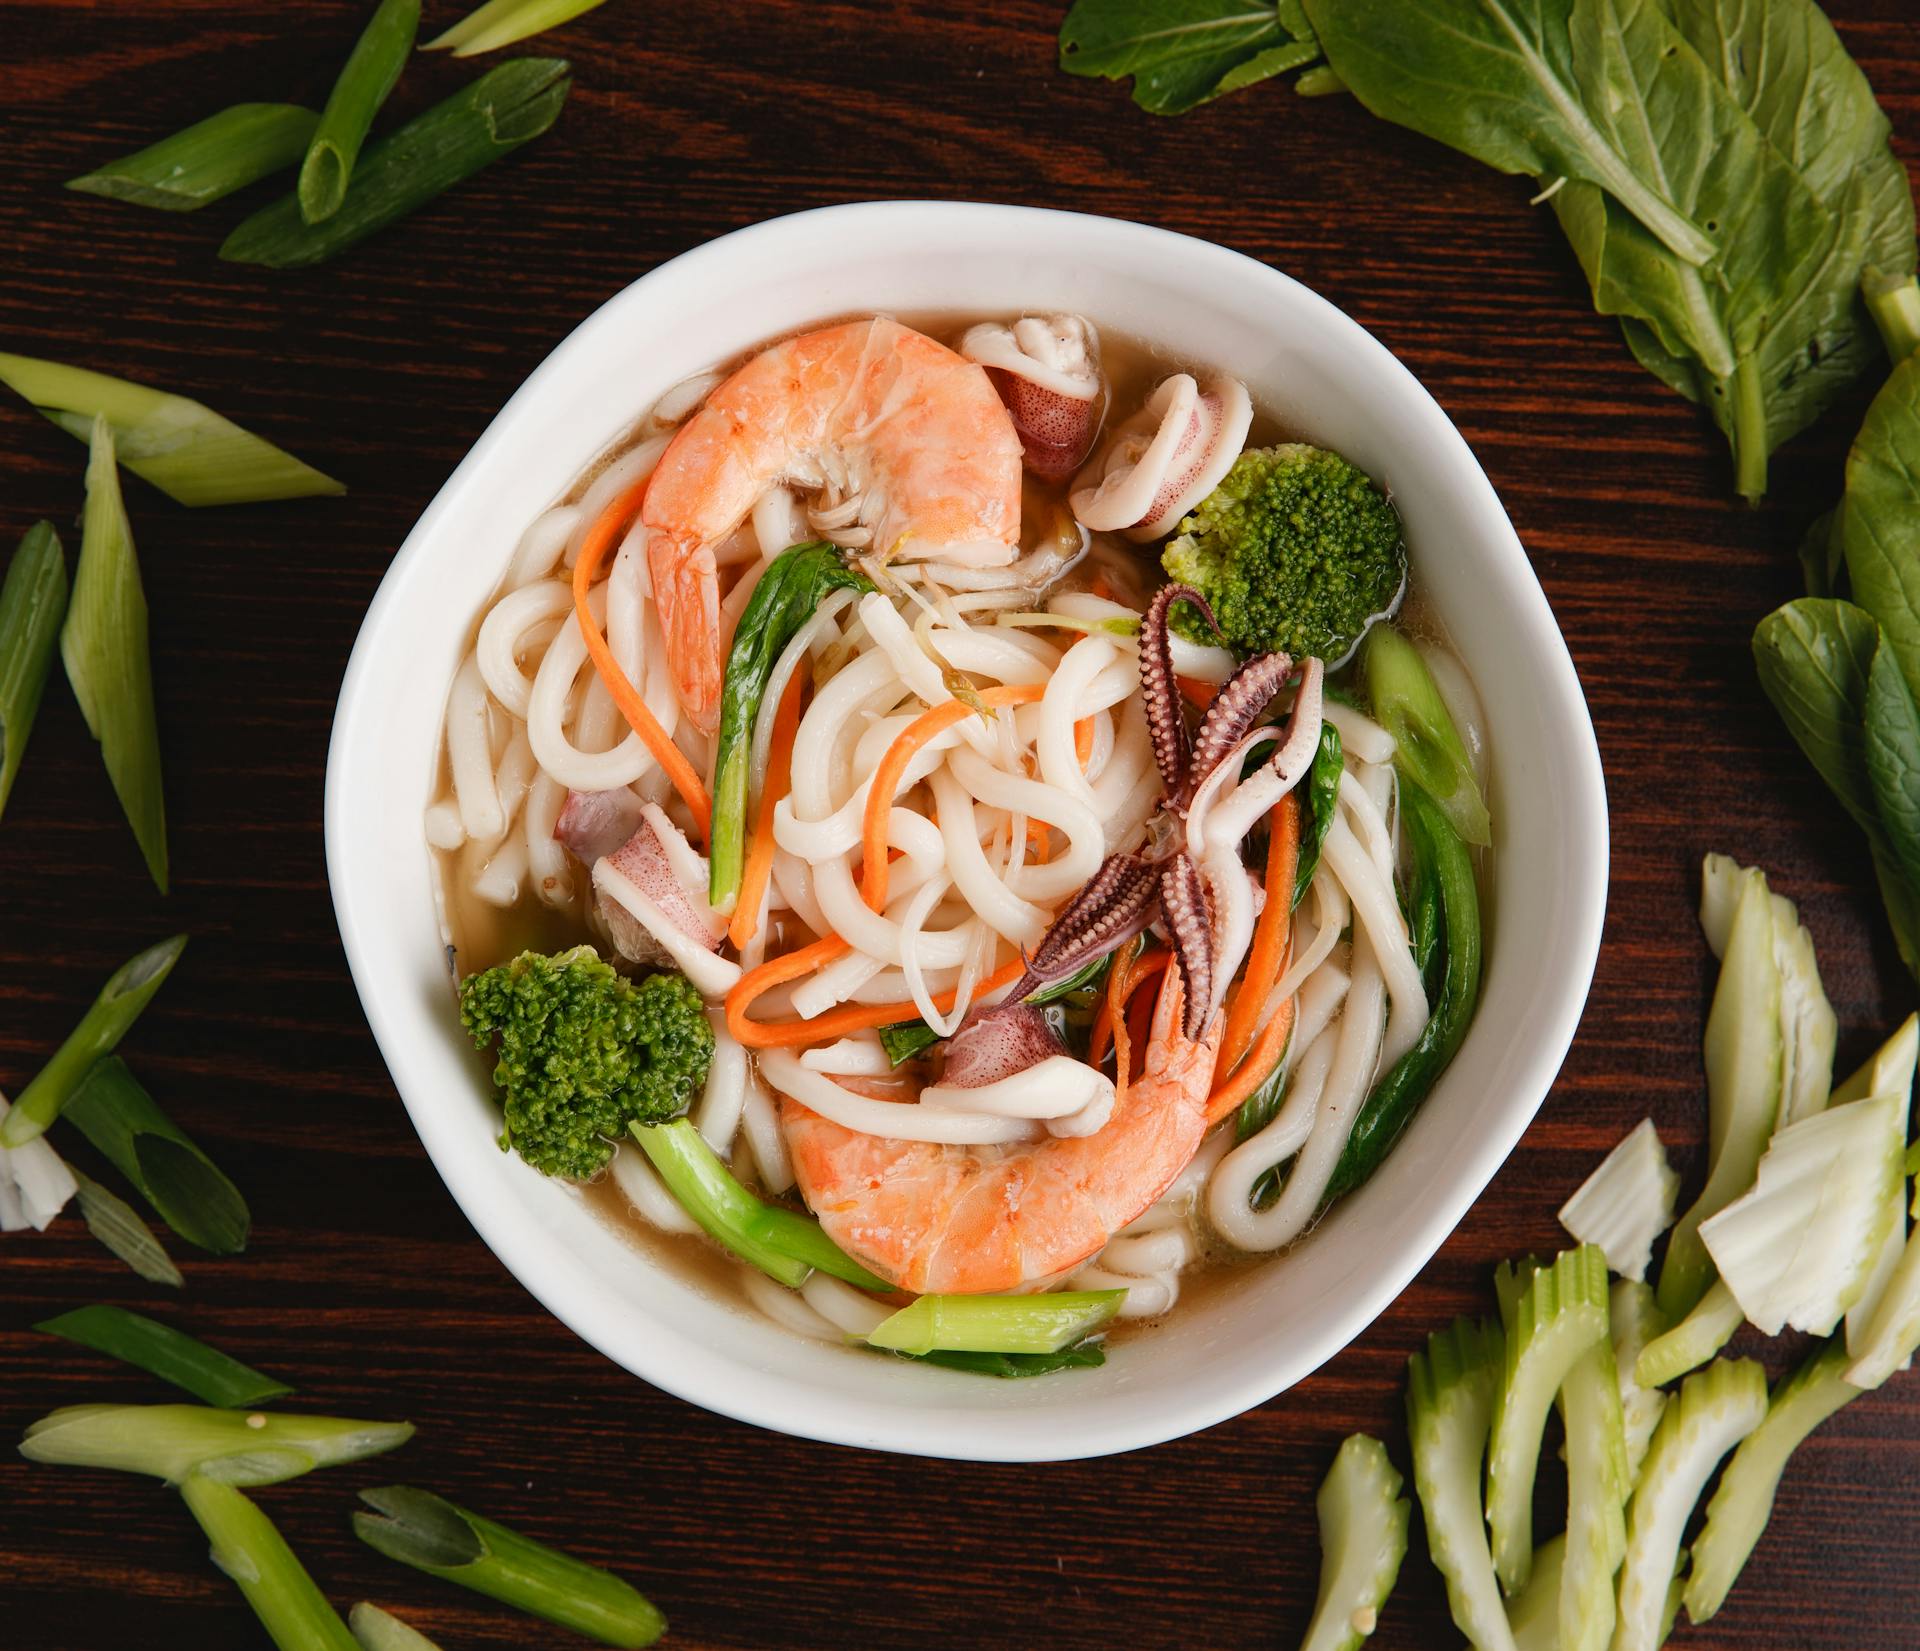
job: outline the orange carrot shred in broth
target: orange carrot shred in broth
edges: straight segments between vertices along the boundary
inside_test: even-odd
[[[1288,949],[1292,892],[1298,862],[1300,821],[1297,791],[1282,798],[1269,815],[1269,839],[1264,878],[1264,901],[1238,987],[1233,993],[1222,1038],[1218,1068],[1222,1077],[1231,1074],[1253,1041],[1258,1019],[1284,968]]]
[[[1262,1028],[1259,1036],[1238,1069],[1215,1090],[1209,1101],[1207,1115],[1209,1124],[1217,1122],[1236,1108],[1264,1082],[1279,1062],[1292,1026],[1295,1004],[1290,997]]]
[[[1091,758],[1094,745],[1095,726],[1093,717],[1077,719],[1074,725],[1074,745],[1076,762],[1084,773]]]

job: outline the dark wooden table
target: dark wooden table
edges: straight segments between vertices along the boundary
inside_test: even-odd
[[[357,0],[5,0],[0,17],[10,88],[0,192],[0,343],[192,392],[346,479],[347,498],[192,513],[128,482],[151,612],[176,887],[156,896],[58,672],[0,837],[0,1088],[19,1088],[115,964],[160,933],[187,928],[195,941],[125,1051],[156,1093],[247,1190],[258,1222],[246,1256],[218,1262],[173,1245],[188,1277],[180,1296],[139,1284],[70,1218],[0,1249],[0,1435],[58,1403],[158,1397],[152,1382],[26,1329],[50,1312],[100,1298],[154,1310],[292,1382],[315,1408],[416,1419],[421,1435],[392,1463],[301,1479],[262,1497],[332,1598],[386,1600],[452,1647],[578,1644],[386,1563],[347,1532],[352,1487],[398,1477],[435,1488],[627,1572],[665,1607],[679,1647],[1269,1646],[1293,1644],[1311,1609],[1318,1561],[1312,1492],[1345,1432],[1400,1434],[1405,1357],[1454,1311],[1487,1309],[1493,1260],[1560,1241],[1555,1209],[1620,1133],[1648,1111],[1691,1171],[1704,1123],[1698,1047],[1709,971],[1693,914],[1698,857],[1712,847],[1767,866],[1813,927],[1849,1066],[1913,999],[1880,924],[1859,839],[1784,736],[1755,683],[1746,646],[1755,619],[1795,591],[1797,533],[1831,497],[1856,405],[1777,459],[1775,497],[1757,514],[1734,505],[1721,439],[1633,365],[1529,191],[1334,100],[1301,101],[1276,85],[1173,122],[1142,115],[1116,87],[1063,78],[1052,65],[1059,3],[610,5],[549,39],[580,71],[557,130],[418,218],[320,272],[268,274],[215,259],[232,207],[174,218],[63,193],[60,181],[241,97],[319,100],[365,9]],[[1293,273],[1373,328],[1428,384],[1478,451],[1529,548],[1586,683],[1609,779],[1615,854],[1607,936],[1581,1037],[1522,1148],[1413,1288],[1359,1341],[1299,1389],[1206,1434],[1115,1460],[1023,1469],[907,1460],[777,1438],[690,1408],[625,1375],[547,1317],[473,1235],[424,1157],[381,1064],[347,975],[324,882],[320,792],[333,698],[362,612],[401,537],[505,397],[586,312],[641,273],[709,237],[796,207],[895,195],[985,198],[1132,216],[1223,242]],[[1911,1649],[1920,1631],[1920,1376],[1851,1406],[1797,1455],[1750,1575],[1690,1647]],[[0,1456],[0,1643],[16,1651],[266,1643],[172,1494],[141,1480],[31,1466]],[[0,410],[0,536],[78,510],[82,449],[11,401]],[[1920,35],[1907,0],[1846,0],[1841,29],[1893,116],[1904,156],[1920,157]],[[1376,1644],[1457,1644],[1418,1536]],[[397,107],[418,108],[470,72],[436,58],[411,69]]]

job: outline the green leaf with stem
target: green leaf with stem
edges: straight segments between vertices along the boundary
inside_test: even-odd
[[[1100,1329],[1117,1314],[1127,1292],[1118,1289],[1091,1291],[1055,1291],[1023,1296],[924,1295],[882,1322],[866,1338],[870,1346],[916,1354],[944,1351],[1022,1354],[1055,1354]]]
[[[168,137],[67,182],[68,189],[167,211],[194,211],[302,160],[319,119],[312,110],[289,104],[245,103],[231,106]]]
[[[1133,77],[1133,102],[1149,112],[1171,116],[1319,57],[1319,47],[1298,7],[1233,0],[1075,0],[1059,31],[1059,65],[1068,73],[1116,80]],[[1288,24],[1296,22],[1305,38],[1296,35]]]
[[[1761,685],[1797,744],[1857,824],[1879,841],[1877,809],[1867,769],[1864,728],[1868,674],[1880,635],[1871,615],[1851,602],[1811,597],[1791,601],[1763,619],[1754,634],[1752,648]]]
[[[1897,365],[1871,404],[1848,457],[1841,534],[1854,599],[1878,623],[1911,694],[1920,700],[1920,508],[1920,355],[1911,355]]]
[[[25,533],[9,562],[4,583],[0,585],[0,811],[3,815],[42,697],[68,599],[68,586],[60,542],[51,524],[41,520]]]
[[[1864,721],[1866,767],[1888,853],[1909,888],[1920,889],[1920,713],[1884,634],[1869,666]]]
[[[424,46],[422,50],[450,49],[457,59],[487,53],[554,28],[598,7],[605,0],[489,0]]]
[[[340,210],[359,152],[378,110],[390,94],[411,51],[419,21],[420,0],[381,0],[359,37],[330,94],[305,154],[295,191],[300,211],[307,224],[319,224]]]
[[[213,1562],[235,1582],[279,1651],[361,1651],[354,1637],[269,1518],[253,1502],[229,1484],[194,1476],[181,1485],[182,1498],[210,1541]]]
[[[177,1484],[194,1475],[242,1486],[277,1483],[320,1468],[356,1461],[397,1448],[413,1435],[413,1424],[214,1408],[181,1404],[147,1405],[92,1404],[60,1408],[28,1426],[19,1449],[29,1460],[150,1475]]]
[[[294,1389],[171,1327],[112,1305],[94,1304],[37,1323],[33,1328],[120,1359],[188,1391],[203,1402],[221,1408],[254,1406],[292,1393]]]
[[[1374,715],[1398,742],[1394,762],[1399,772],[1427,793],[1446,816],[1454,831],[1469,845],[1484,847],[1491,842],[1490,817],[1469,757],[1442,695],[1417,647],[1389,624],[1374,625],[1362,647],[1361,666]]]
[[[82,1216],[92,1236],[144,1280],[174,1288],[183,1287],[184,1278],[139,1214],[113,1192],[76,1170],[77,1196]]]

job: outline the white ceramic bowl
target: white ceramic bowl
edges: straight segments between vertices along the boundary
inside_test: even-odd
[[[378,1043],[434,1164],[484,1240],[551,1312],[619,1364],[688,1401],[767,1428],[847,1444],[952,1458],[1042,1460],[1114,1453],[1177,1437],[1236,1415],[1295,1384],[1359,1334],[1426,1263],[1513,1148],[1553,1081],[1579,1018],[1600,939],[1608,862],[1605,796],[1595,742],[1577,677],[1539,585],[1493,490],[1459,433],[1411,374],[1355,322],[1287,276],[1213,245],[1123,221],[990,205],[881,202],[810,211],[734,233],[654,269],[581,324],[516,393],[457,469],[401,548],[369,609],[342,688],[328,762],[325,820],[329,875],[350,966]],[[766,338],[852,312],[1069,310],[1241,375],[1262,407],[1352,459],[1391,491],[1404,519],[1418,578],[1475,674],[1490,724],[1497,840],[1483,998],[1467,1041],[1396,1151],[1302,1246],[1118,1349],[1103,1368],[1027,1382],[993,1381],[802,1340],[649,1264],[569,1193],[498,1149],[496,1108],[452,1010],[422,829],[448,687],[480,606],[500,577],[522,527],[566,489],[583,466],[665,388]]]

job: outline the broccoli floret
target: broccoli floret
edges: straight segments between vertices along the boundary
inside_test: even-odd
[[[482,1053],[499,1043],[493,1082],[503,1091],[505,1129],[500,1140],[542,1173],[584,1180],[604,1166],[631,1121],[661,1122],[681,1112],[707,1074],[716,1041],[701,998],[684,976],[666,972],[632,982],[602,960],[591,945],[583,945],[550,957],[530,952],[467,979],[461,986],[461,1021]]]
[[[1392,608],[1406,579],[1407,558],[1397,512],[1367,476],[1338,454],[1300,443],[1244,451],[1215,490],[1185,518],[1163,552],[1163,567],[1174,580],[1196,587],[1211,603],[1226,641],[1242,655],[1277,651],[1338,664],[1349,655],[1371,622]],[[1173,626],[1194,640],[1214,641],[1200,617],[1176,606]]]

